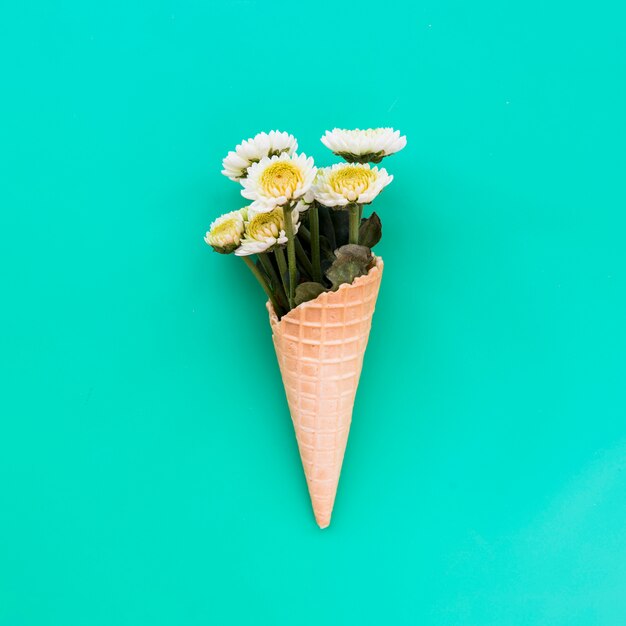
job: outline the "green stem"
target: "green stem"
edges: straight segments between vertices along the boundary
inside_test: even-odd
[[[359,212],[359,206],[356,204],[350,204],[349,207],[349,244],[359,244],[359,229],[360,225]]]
[[[297,269],[296,266],[296,256],[295,239],[292,212],[292,205],[287,204],[284,208],[284,213],[285,233],[288,239],[287,246],[289,273],[289,303],[291,308],[295,308],[295,293]]]
[[[289,293],[288,292],[288,285],[286,281],[286,277],[288,273],[287,263],[285,257],[283,248],[278,247],[274,249],[279,269],[280,276],[285,294]],[[290,302],[285,295],[287,303],[287,308],[290,309],[292,308]]]
[[[309,210],[310,241],[313,273],[313,280],[320,283],[322,282],[320,250],[319,225],[318,206],[313,202]]]
[[[299,227],[298,234],[298,235],[302,237],[306,243],[310,243],[311,241],[311,234],[307,228],[301,223]]]
[[[251,260],[249,256],[244,256],[240,258],[242,258],[253,274],[265,292],[267,296],[272,304],[276,313],[279,314],[280,309],[278,304],[274,296],[265,279],[255,263]]]
[[[272,262],[267,253],[259,253],[259,259],[275,288],[277,298],[280,302],[283,309],[288,310],[288,303],[281,279],[278,276]]]
[[[298,237],[295,238],[296,250],[297,257],[306,272],[312,279],[313,275],[313,268],[311,262],[308,258],[306,252],[303,247]]]

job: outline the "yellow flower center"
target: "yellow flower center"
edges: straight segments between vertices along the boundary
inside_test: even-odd
[[[296,165],[289,161],[277,161],[268,166],[261,175],[261,184],[266,193],[273,197],[284,196],[291,197],[298,184],[303,182],[302,172]]]
[[[263,240],[270,238],[278,239],[280,231],[284,229],[284,220],[282,208],[278,207],[269,212],[259,213],[252,218],[248,225],[248,233],[253,239]]]
[[[329,183],[333,190],[338,193],[345,196],[348,200],[352,201],[356,200],[361,193],[366,190],[369,186],[376,178],[375,172],[368,168],[353,166],[348,166],[338,169],[332,173],[329,179]]]
[[[211,238],[216,241],[227,242],[234,242],[238,243],[240,233],[241,233],[240,221],[236,218],[231,218],[220,223],[213,228],[210,234]]]

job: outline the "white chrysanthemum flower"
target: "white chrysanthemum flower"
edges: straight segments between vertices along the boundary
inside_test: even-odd
[[[372,167],[368,164],[350,163],[340,163],[326,168],[320,169],[313,188],[316,202],[328,207],[344,207],[349,204],[370,204],[382,190],[387,185],[393,180],[393,176],[389,175],[384,168]]]
[[[276,156],[284,153],[293,154],[297,148],[297,142],[294,136],[286,132],[271,131],[267,133],[263,132],[258,134],[253,138],[243,141],[223,159],[223,167],[222,174],[236,182],[246,177],[250,166],[266,157]]]
[[[349,162],[367,163],[368,162],[379,163],[383,158],[399,151],[405,147],[407,142],[406,136],[400,136],[400,131],[396,131],[392,128],[360,129],[351,130],[335,128],[331,131],[327,131],[321,139],[322,143],[334,153]]]
[[[245,230],[245,221],[247,218],[247,207],[242,209],[230,212],[223,215],[214,220],[206,234],[204,240],[209,245],[216,251],[223,254],[227,254],[236,250],[239,246]]]
[[[248,177],[240,181],[243,186],[241,193],[244,197],[253,201],[251,206],[256,210],[270,211],[277,206],[283,206],[292,201],[296,201],[303,197],[311,188],[317,170],[311,157],[307,158],[305,154],[291,154],[284,153],[278,156],[265,157],[258,163],[253,164],[248,171]]]
[[[277,246],[285,245],[288,240],[285,230],[284,213],[282,207],[276,207],[269,211],[255,211],[251,209],[248,214],[249,218],[245,226],[245,233],[240,246],[234,253],[238,256],[244,256],[266,252]],[[294,226],[294,235],[299,229],[299,213],[295,209],[290,212]]]
[[[294,210],[297,210],[299,214],[306,213],[304,212],[308,211],[311,205],[314,200],[314,197],[312,191],[308,193],[295,204]]]
[[[304,213],[309,210],[311,206],[315,201],[315,193],[314,191],[317,179],[320,175],[323,169],[317,169],[311,188],[307,191],[301,199],[299,199],[294,208],[299,211],[300,214]]]

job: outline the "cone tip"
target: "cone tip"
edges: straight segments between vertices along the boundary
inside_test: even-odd
[[[318,515],[320,516],[316,516],[316,522],[318,525],[320,529],[324,529],[330,526],[330,515]]]

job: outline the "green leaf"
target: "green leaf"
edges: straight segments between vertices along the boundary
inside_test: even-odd
[[[320,254],[323,259],[328,259],[332,262],[336,258],[331,244],[329,240],[324,236],[320,234]]]
[[[369,264],[372,259],[372,254],[370,249],[366,246],[354,244],[347,244],[335,250],[335,255],[337,260],[346,259],[353,259],[360,260]]]
[[[359,244],[372,249],[380,240],[382,236],[382,224],[378,215],[374,211],[370,217],[362,221],[359,230]]]
[[[336,259],[326,273],[327,278],[331,281],[333,290],[337,290],[341,284],[351,284],[358,277],[367,274],[372,261],[372,257],[371,250],[364,246],[353,244],[349,244],[339,248],[335,251]]]
[[[298,305],[316,298],[322,293],[326,291],[325,287],[319,283],[313,282],[304,282],[297,286],[295,294],[295,303]]]
[[[383,159],[385,154],[384,151],[385,150],[374,153],[370,153],[363,155],[357,155],[349,153],[343,152],[339,152],[333,153],[342,158],[346,161],[352,163],[369,163],[367,162],[380,163]]]
[[[325,274],[332,264],[336,258],[328,240],[326,237],[320,236],[320,246],[321,266],[322,274],[326,275]]]

